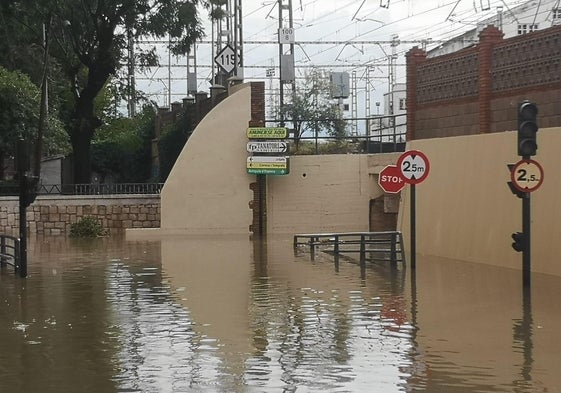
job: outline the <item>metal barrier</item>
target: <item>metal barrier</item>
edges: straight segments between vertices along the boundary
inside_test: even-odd
[[[93,195],[124,194],[160,194],[164,183],[103,183],[101,184],[39,184],[37,187],[37,195]],[[0,184],[0,195],[18,195],[19,191],[19,185],[12,185],[14,184],[4,185]]]
[[[299,119],[295,121],[289,118],[281,119],[266,119],[265,124],[270,127],[287,127],[291,136],[286,139],[291,143],[290,155],[311,154],[373,154],[378,153],[401,152],[405,151],[406,131],[406,113],[395,115],[377,115],[369,117],[339,119],[335,118],[315,119]],[[329,131],[330,125],[334,123],[344,125],[345,135],[331,135]],[[293,135],[298,124],[298,136]]]
[[[22,274],[27,270],[20,266],[21,259],[20,256],[20,239],[13,236],[5,235],[0,235],[0,266],[2,269],[9,265],[14,267],[14,273],[20,273],[20,276],[24,277],[26,276]]]
[[[398,231],[386,231],[384,232],[358,232],[336,233],[300,234],[294,235],[293,247],[296,251],[300,245],[308,246],[312,260],[314,259],[316,250],[321,250],[325,252],[332,253],[336,259],[337,264],[340,254],[354,254],[358,253],[361,266],[366,260],[379,261],[389,261],[393,264],[400,262],[405,263],[405,259],[402,234]]]

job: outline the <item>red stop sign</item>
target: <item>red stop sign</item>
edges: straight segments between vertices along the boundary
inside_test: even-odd
[[[379,174],[378,183],[383,190],[388,193],[398,193],[406,184],[402,177],[401,172],[396,165],[387,165]]]

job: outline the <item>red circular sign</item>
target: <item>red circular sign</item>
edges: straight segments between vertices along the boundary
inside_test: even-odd
[[[397,166],[393,165],[389,165],[380,171],[378,179],[378,183],[383,190],[388,193],[398,193],[406,184],[402,177],[400,172]]]
[[[397,163],[397,167],[404,181],[409,184],[416,184],[425,180],[429,173],[430,167],[429,161],[426,155],[420,151],[416,150],[410,150],[403,153],[399,158]]]
[[[512,167],[511,174],[511,180],[513,185],[519,190],[523,192],[532,192],[539,188],[543,182],[544,172],[542,166],[536,161],[529,159],[523,159],[518,162]]]

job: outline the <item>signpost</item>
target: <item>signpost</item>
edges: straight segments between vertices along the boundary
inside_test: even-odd
[[[251,154],[247,159],[246,169],[248,174],[263,175],[285,175],[289,174],[289,160],[286,154],[289,150],[289,144],[285,139],[288,135],[288,130],[284,127],[249,127],[246,131],[246,136],[250,139],[247,143],[247,152]]]
[[[234,69],[235,65],[235,51],[230,45],[226,45],[219,51],[214,60],[217,65],[225,72],[228,74]]]
[[[516,232],[511,235],[513,241],[512,246],[515,251],[522,253],[523,286],[526,291],[530,287],[531,279],[531,230],[530,197],[531,193],[539,188],[543,182],[544,176],[544,171],[542,167],[538,162],[527,157],[524,157],[515,164],[509,164],[510,176],[511,181],[507,183],[514,194],[522,199],[522,232]]]
[[[288,132],[287,128],[283,127],[251,127],[247,129],[246,134],[249,139],[284,139],[288,137]]]
[[[265,175],[285,175],[289,173],[289,157],[283,156],[251,156],[247,158],[246,168],[248,174]]]
[[[378,183],[383,190],[388,193],[398,193],[402,190],[406,183],[405,182],[398,167],[394,165],[389,165],[380,171],[378,179]]]
[[[538,189],[541,185],[543,181],[544,173],[542,166],[537,161],[530,159],[522,159],[513,166],[510,174],[512,183],[516,189],[522,192],[532,192]]]
[[[416,184],[425,180],[429,173],[430,167],[428,157],[423,153],[416,150],[411,150],[403,153],[398,160],[397,165],[405,182],[411,184]]]
[[[429,174],[430,168],[428,157],[423,153],[417,150],[410,150],[403,153],[399,158],[397,163],[397,167],[404,181],[411,185],[410,204],[410,238],[411,260],[411,268],[416,269],[416,192],[415,185],[425,180]]]

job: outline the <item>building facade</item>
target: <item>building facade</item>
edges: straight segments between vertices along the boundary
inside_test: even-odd
[[[539,125],[544,128],[561,126],[561,26],[556,26],[507,39],[503,39],[503,33],[494,26],[488,26],[479,35],[479,44],[451,54],[428,59],[426,52],[416,47],[407,52],[407,140],[479,134],[517,129],[517,105],[524,100],[531,100],[539,106]]]
[[[559,0],[532,0],[511,9],[500,6],[496,8],[496,15],[478,22],[477,27],[468,31],[463,34],[448,41],[427,52],[427,57],[431,58],[456,52],[460,50],[477,44],[479,39],[479,35],[484,28],[490,25],[494,26],[504,34],[504,38],[510,38],[540,30],[546,29],[553,26],[561,25],[561,5]]]

